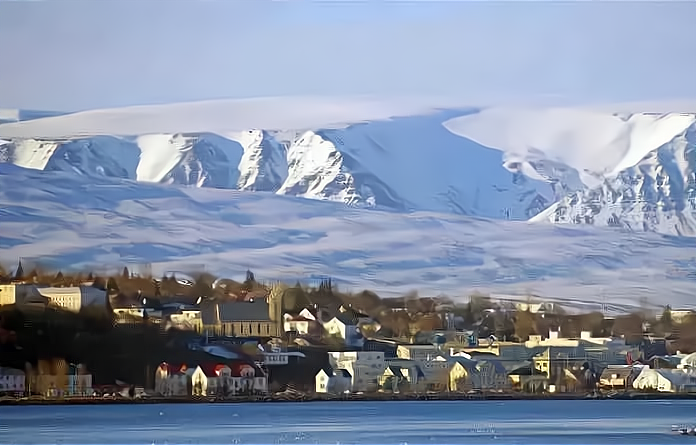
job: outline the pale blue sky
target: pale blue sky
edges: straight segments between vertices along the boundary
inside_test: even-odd
[[[609,101],[696,97],[696,1],[672,2],[591,2],[371,1],[161,0],[0,0],[0,108],[12,107],[67,110],[205,99],[274,95],[336,94],[450,94],[480,98],[486,95],[560,95],[565,97]]]

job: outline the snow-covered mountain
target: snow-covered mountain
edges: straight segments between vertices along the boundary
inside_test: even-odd
[[[603,179],[602,184],[598,186],[571,193],[538,215],[533,220],[546,220],[556,223],[594,224],[627,228],[631,230],[652,231],[688,236],[696,236],[696,126],[691,125],[687,131],[655,150],[651,151],[635,165]]]
[[[120,271],[126,263],[132,271],[144,266],[157,276],[172,271],[194,271],[201,267],[216,275],[238,278],[249,268],[265,280],[310,281],[330,275],[342,289],[357,291],[368,287],[383,296],[399,296],[414,289],[427,296],[444,292],[453,296],[465,296],[475,290],[523,296],[527,293],[570,300],[601,302],[603,297],[615,305],[638,306],[642,296],[655,305],[668,304],[691,307],[696,286],[696,238],[666,237],[651,233],[634,234],[605,228],[538,225],[430,212],[401,213],[351,208],[341,204],[262,193],[151,184],[125,179],[79,175],[68,172],[47,172],[0,163],[0,263],[11,269],[21,257],[26,265],[35,260],[47,267],[91,268],[97,272]]]
[[[338,202],[354,207],[409,211],[431,211],[535,222],[589,224],[696,237],[696,113],[648,112],[648,103],[629,110],[617,107],[498,107],[466,108],[449,106],[441,110],[404,101],[399,108],[382,102],[319,102],[297,111],[302,102],[217,102],[85,112],[0,125],[0,160],[28,168],[185,186],[270,192],[283,195]],[[375,119],[357,124],[360,115]],[[253,129],[241,128],[252,123],[262,124]],[[162,132],[176,128],[181,132]]]
[[[556,191],[556,181],[540,177],[531,178],[513,165],[504,165],[500,153],[452,134],[441,124],[451,118],[472,110],[451,110],[348,126],[344,128],[305,130],[295,132],[256,129],[218,134],[204,133],[157,134],[55,138],[9,138],[9,143],[0,148],[0,159],[27,168],[132,179],[140,181],[190,186],[273,192],[277,194],[340,202],[354,207],[379,208],[401,211],[427,210],[505,219],[524,220],[536,215],[561,196]]]
[[[565,195],[530,220],[534,222],[585,224],[625,228],[632,231],[650,231],[685,236],[696,236],[696,113],[610,113],[589,109],[491,109],[478,114],[456,119],[446,124],[452,131],[503,151],[508,163],[518,164],[533,177],[551,163],[563,169],[554,168],[547,178],[563,178]]]

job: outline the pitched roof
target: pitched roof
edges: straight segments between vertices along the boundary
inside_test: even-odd
[[[352,377],[349,371],[345,369],[338,369],[334,370],[334,372],[335,375],[340,376],[347,378],[352,378]]]
[[[544,372],[540,371],[531,365],[525,365],[518,368],[512,370],[508,372],[508,375],[538,375],[543,376],[547,375]]]
[[[610,379],[612,375],[616,375],[620,379],[625,379],[631,376],[635,372],[634,367],[630,366],[618,368],[605,368],[602,373],[600,377],[602,380],[606,380]]]
[[[507,372],[506,368],[505,367],[499,360],[486,359],[484,360],[478,360],[479,365],[488,363],[492,365],[495,370],[496,373],[501,374],[506,374]]]
[[[218,303],[220,321],[223,322],[246,321],[270,321],[269,312],[269,305],[264,299],[257,299],[255,300],[246,302],[234,302]]]
[[[222,369],[226,367],[226,365],[219,364],[213,363],[205,363],[200,365],[199,365],[204,374],[208,377],[215,377],[219,376]]]
[[[388,367],[387,365],[387,370],[393,375],[397,377],[404,378],[401,367],[396,365],[389,365]]]

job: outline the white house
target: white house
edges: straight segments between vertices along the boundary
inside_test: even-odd
[[[181,397],[190,395],[191,381],[191,376],[196,369],[189,369],[185,366],[178,366],[170,365],[166,363],[162,363],[155,372],[155,392],[163,396],[172,397]]]
[[[300,335],[305,336],[307,335],[320,336],[322,332],[322,326],[310,312],[309,310],[305,309],[297,317],[290,314],[284,314],[283,321],[284,332],[289,332],[293,331]]]
[[[351,391],[351,385],[352,377],[348,371],[344,369],[340,369],[332,370],[330,373],[323,369],[317,373],[315,380],[315,392],[319,393],[340,394]]]
[[[0,367],[0,393],[25,393],[26,381],[25,373],[19,369],[3,367]]]
[[[342,369],[347,370],[351,377],[351,390],[355,392],[373,392],[378,390],[379,384],[379,379],[386,368],[386,363],[384,357],[384,353],[379,351],[352,351],[348,352],[329,352],[330,363],[333,369]]]
[[[341,338],[345,344],[345,345],[355,347],[362,347],[364,340],[358,324],[357,320],[344,314],[339,314],[324,324],[324,329],[329,336],[335,336]]]
[[[423,345],[421,344],[403,344],[397,346],[397,358],[412,360],[420,362],[424,362],[429,361],[438,356],[443,355],[443,353],[437,346],[430,344]]]
[[[164,396],[226,396],[253,393],[266,393],[268,385],[267,378],[258,368],[246,363],[239,362],[233,364],[231,368],[222,364],[206,364],[189,368],[184,365],[179,367],[162,363],[155,372],[155,392]]]
[[[192,386],[192,395],[197,396],[202,396],[225,395],[232,390],[232,372],[230,368],[224,365],[215,365],[211,366],[197,366],[191,376]]]
[[[633,388],[640,390],[656,390],[662,392],[696,392],[696,375],[679,369],[652,369],[645,366],[635,378],[633,382]]]

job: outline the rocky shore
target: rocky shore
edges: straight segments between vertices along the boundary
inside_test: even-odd
[[[138,398],[116,397],[89,397],[47,398],[39,397],[11,398],[7,397],[0,399],[0,405],[95,405],[128,404],[225,403],[298,402],[335,401],[347,402],[356,401],[460,401],[468,400],[491,401],[536,400],[667,400],[696,399],[696,394],[643,393],[633,392],[606,394],[578,394],[574,393],[560,394],[495,393],[479,394],[374,394],[334,396],[321,394],[313,394],[291,393],[260,396],[243,396],[222,398],[208,397],[146,397]]]

